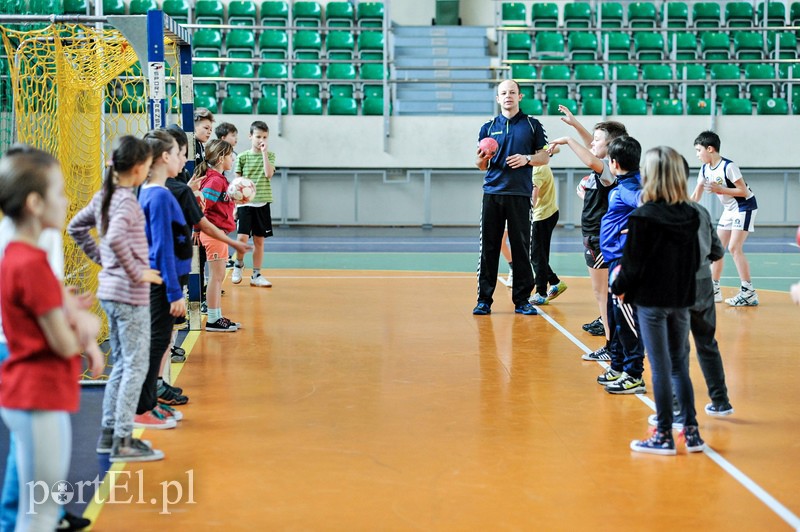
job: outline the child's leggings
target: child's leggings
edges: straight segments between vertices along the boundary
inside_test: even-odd
[[[57,487],[57,482],[67,480],[70,462],[72,440],[71,425],[69,414],[63,411],[19,410],[2,408],[0,414],[16,441],[20,499],[17,518],[17,530],[36,532],[51,532],[57,528],[62,508],[53,496],[53,489]]]
[[[133,429],[134,417],[149,364],[150,340],[150,306],[137,306],[109,300],[101,300],[101,304],[108,318],[109,326],[109,339],[113,361],[113,368],[106,385],[103,401],[102,428],[114,428],[114,436],[120,438],[131,436]]]

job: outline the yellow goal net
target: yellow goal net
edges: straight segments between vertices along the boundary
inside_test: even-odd
[[[9,121],[14,134],[2,135],[8,144],[11,140],[40,148],[56,156],[61,163],[65,179],[65,188],[70,201],[68,220],[84,207],[101,186],[104,169],[118,138],[124,134],[144,135],[148,128],[147,87],[138,58],[132,46],[119,30],[107,28],[103,29],[81,24],[55,23],[39,29],[13,29],[9,26],[0,26],[0,33],[3,43],[2,71],[7,72],[6,93],[0,111]],[[98,266],[86,257],[70,238],[65,236],[65,283],[85,292],[96,293]],[[176,47],[167,47],[167,52],[175,65]],[[108,333],[105,322],[99,341],[106,340]],[[96,302],[94,311],[104,319],[104,313]],[[167,100],[176,106],[175,98]]]

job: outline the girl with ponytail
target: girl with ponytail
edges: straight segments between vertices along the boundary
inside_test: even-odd
[[[132,136],[123,136],[113,154],[107,170],[102,188],[92,199],[70,222],[67,231],[88,257],[102,266],[97,296],[108,318],[113,368],[105,389],[100,437],[97,446],[97,453],[110,453],[110,461],[149,461],[163,459],[163,453],[152,449],[144,442],[132,437],[135,411],[147,370],[150,338],[150,285],[161,285],[162,279],[158,271],[151,268],[148,259],[149,248],[145,232],[145,218],[134,191],[147,177],[152,161],[151,150],[146,143]],[[100,238],[99,243],[90,235],[90,229],[97,227]]]

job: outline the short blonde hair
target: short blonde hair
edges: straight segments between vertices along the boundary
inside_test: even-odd
[[[646,152],[644,159],[642,182],[642,195],[641,199],[643,203],[651,201],[663,201],[669,204],[674,204],[688,201],[687,182],[687,174],[683,157],[675,150],[666,146],[659,146]]]

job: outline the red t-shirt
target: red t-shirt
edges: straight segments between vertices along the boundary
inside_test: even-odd
[[[228,183],[226,178],[214,169],[209,168],[205,176],[201,182],[201,192],[205,199],[205,204],[204,215],[212,224],[226,233],[233,231],[236,227],[233,215],[235,205],[232,199],[227,195]]]
[[[63,305],[62,287],[49,266],[45,251],[26,243],[14,241],[7,246],[0,267],[0,308],[10,356],[3,365],[0,374],[0,405],[6,408],[25,410],[52,410],[74,412],[79,408],[79,386],[78,379],[81,369],[81,357],[62,358],[49,347],[43,332],[36,319]]]

